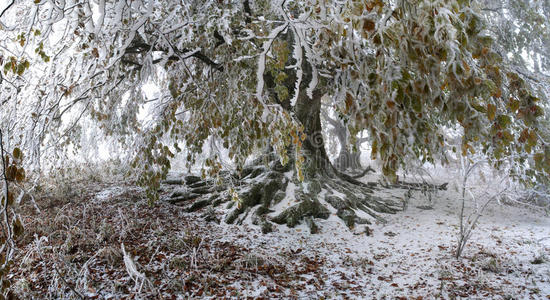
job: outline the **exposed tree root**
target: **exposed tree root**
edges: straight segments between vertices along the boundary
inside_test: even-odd
[[[273,231],[273,224],[285,224],[289,227],[293,227],[303,222],[307,225],[311,233],[316,233],[319,229],[315,222],[316,218],[327,219],[332,215],[339,217],[350,229],[358,225],[384,221],[382,213],[394,213],[404,208],[404,202],[374,196],[374,190],[386,188],[421,189],[427,187],[421,184],[403,182],[387,187],[374,183],[365,184],[348,175],[342,174],[332,168],[321,172],[317,172],[316,176],[300,182],[293,176],[292,167],[282,167],[273,155],[267,158],[263,157],[244,169],[239,176],[226,174],[220,185],[194,176],[188,176],[178,180],[167,180],[164,184],[184,184],[184,188],[171,193],[165,200],[176,205],[183,205],[188,212],[196,211],[207,207],[216,207],[226,202],[227,211],[224,222],[231,224],[241,224],[247,220],[261,227],[262,232],[267,233]],[[229,192],[229,187],[233,188],[239,196],[236,200]],[[211,212],[204,215],[210,220],[218,220]],[[440,189],[446,186],[433,186],[428,187]]]
[[[395,184],[392,184],[388,187],[394,188],[398,188],[414,190],[419,191],[430,191],[443,190],[447,190],[447,187],[448,183],[446,183],[439,185],[432,184],[426,183],[412,183],[400,181]]]
[[[360,178],[364,176],[370,172],[374,173],[376,171],[370,166],[371,165],[367,166],[367,168],[360,173],[359,174],[351,175],[354,179]]]

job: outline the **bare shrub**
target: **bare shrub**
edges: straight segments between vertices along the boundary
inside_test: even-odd
[[[486,184],[480,195],[476,195],[472,189],[468,185],[469,179],[474,176],[474,171],[482,166],[487,166],[487,160],[483,159],[475,161],[474,160],[461,157],[460,172],[461,170],[461,181],[460,185],[461,191],[461,204],[459,216],[459,228],[457,248],[455,255],[457,259],[460,258],[465,247],[485,210],[490,203],[500,198],[506,191],[508,187],[502,188],[502,182],[508,179],[506,176],[500,179],[497,185],[491,184],[493,189],[489,189],[490,184]],[[472,202],[472,210],[467,214],[466,207],[466,203],[468,199]],[[498,189],[494,192],[494,188]]]

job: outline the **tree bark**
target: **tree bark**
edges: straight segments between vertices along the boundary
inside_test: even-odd
[[[330,161],[326,152],[320,117],[321,103],[322,94],[319,90],[315,90],[311,99],[302,91],[298,98],[295,109],[296,116],[304,127],[304,132],[306,135],[306,139],[302,142],[303,154],[306,160],[304,177],[308,178],[314,178],[320,174],[326,173],[327,169],[332,168]]]

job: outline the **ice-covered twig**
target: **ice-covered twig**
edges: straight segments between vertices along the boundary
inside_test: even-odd
[[[139,285],[138,293],[140,293],[144,283],[146,280],[146,276],[142,273],[137,270],[137,266],[136,265],[130,256],[126,251],[123,243],[121,243],[121,249],[123,254],[123,258],[126,270],[132,280],[134,280],[136,289]],[[140,281],[141,279],[141,283],[139,283]]]

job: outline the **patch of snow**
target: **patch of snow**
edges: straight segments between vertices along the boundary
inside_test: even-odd
[[[318,196],[318,201],[331,212],[331,215],[336,215],[337,209],[336,209],[325,200],[328,192],[328,190],[324,189],[322,189]],[[338,191],[332,191],[333,193]]]
[[[297,256],[322,258],[323,263],[317,275],[307,274],[298,276],[302,288],[292,297],[301,298],[336,298],[340,297],[380,299],[401,297],[448,298],[464,295],[469,299],[482,299],[499,295],[509,295],[516,298],[543,298],[550,294],[550,219],[541,212],[491,203],[482,217],[461,258],[457,260],[454,256],[458,237],[458,217],[460,200],[455,190],[438,191],[434,196],[433,210],[417,209],[428,201],[422,193],[414,191],[407,210],[393,215],[383,215],[388,223],[369,225],[371,234],[350,231],[335,214],[335,210],[331,209],[331,215],[327,220],[315,219],[321,233],[312,235],[304,222],[294,228],[278,225],[273,233],[262,235],[257,226],[228,226],[222,239],[235,242],[247,247],[251,253],[258,253],[285,258]],[[276,207],[277,211],[295,204],[294,196],[295,184],[289,183],[286,198]],[[378,196],[401,198],[405,190],[397,189],[386,193],[378,192]],[[256,296],[257,285],[241,285],[241,293]],[[322,191],[319,200],[329,208],[324,199],[328,191]],[[547,259],[539,264],[533,263],[537,257]],[[292,290],[284,290],[281,295],[291,295]],[[470,202],[466,208],[472,209]]]
[[[101,202],[107,201],[124,193],[127,189],[123,187],[119,186],[113,186],[100,192],[96,194],[95,199],[96,201]]]
[[[291,180],[288,184],[285,192],[286,194],[285,198],[282,200],[272,208],[275,211],[271,214],[274,216],[281,212],[285,209],[290,207],[298,203],[296,200],[295,192],[297,187],[296,186]]]

